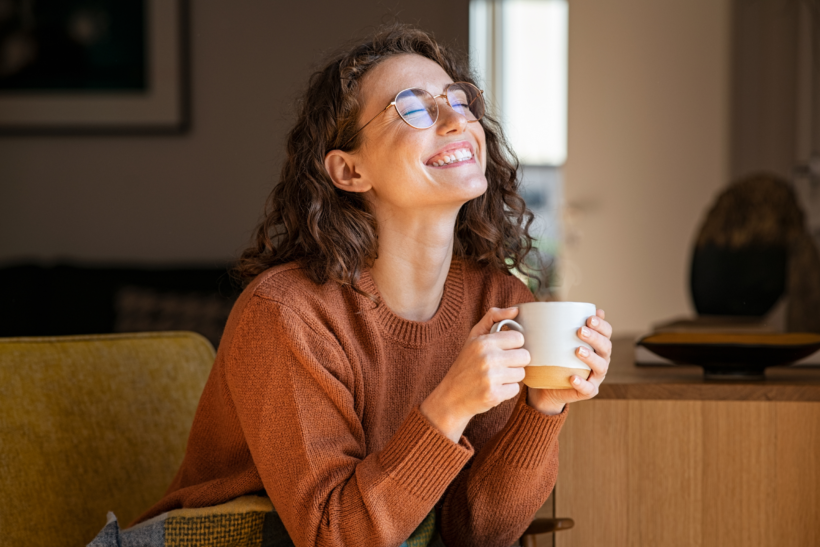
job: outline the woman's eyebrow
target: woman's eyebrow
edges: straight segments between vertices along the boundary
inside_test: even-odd
[[[440,88],[439,93],[435,93],[429,89],[434,87],[432,86],[428,87],[423,85],[415,85],[403,88],[395,92],[391,97],[389,102],[393,102],[398,94],[406,90],[414,89],[418,89],[426,91],[434,96],[445,91],[447,87],[456,82],[450,81]]]

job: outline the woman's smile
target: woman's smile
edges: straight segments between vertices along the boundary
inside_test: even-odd
[[[424,163],[428,166],[440,168],[450,168],[459,166],[470,163],[475,163],[475,155],[473,147],[468,141],[460,141],[447,145],[438,151]]]

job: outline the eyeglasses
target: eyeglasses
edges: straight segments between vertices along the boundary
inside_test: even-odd
[[[438,98],[445,97],[448,104],[453,110],[466,118],[468,122],[476,122],[483,118],[485,111],[483,92],[474,85],[467,82],[457,82],[446,85],[444,93],[434,96],[424,89],[414,88],[402,90],[396,95],[395,99],[354,133],[340,148],[345,148],[363,129],[391,107],[395,107],[402,120],[413,128],[420,129],[426,129],[432,127],[437,121],[439,113]]]

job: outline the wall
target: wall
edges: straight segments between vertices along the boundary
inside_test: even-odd
[[[72,138],[0,138],[0,262],[21,258],[162,263],[230,261],[245,246],[277,175],[294,99],[322,54],[392,13],[431,30],[445,40],[468,44],[468,0],[437,2],[429,0],[333,2],[328,0],[293,2],[195,0],[192,7],[193,128],[189,135],[170,137]],[[565,297],[592,301],[606,309],[620,333],[643,331],[653,321],[691,312],[686,279],[692,238],[704,210],[728,176],[730,0],[570,0],[569,139],[565,181],[568,206]]]
[[[733,0],[732,77],[731,173],[733,179],[761,170],[773,172],[790,179],[797,159],[798,27],[799,2],[784,2],[780,0]]]
[[[236,256],[247,243],[271,188],[277,179],[286,134],[293,119],[292,103],[323,54],[382,21],[395,17],[433,31],[439,39],[468,47],[468,0],[357,1],[305,0],[294,2],[263,0],[193,0],[191,10],[193,125],[190,134],[173,137],[48,137],[0,138],[0,262],[28,258],[44,260],[66,259],[103,262],[186,263],[223,262]]]
[[[689,298],[688,273],[694,235],[717,190],[727,182],[729,173],[730,0],[570,0],[569,67],[568,158],[565,170],[566,211],[563,296],[569,299],[592,302],[605,309],[619,335],[647,331],[651,323],[694,312]]]
[[[772,172],[792,181],[800,203],[806,215],[807,225],[820,246],[820,4],[815,0],[733,0],[733,26],[731,171],[733,179],[761,171]]]

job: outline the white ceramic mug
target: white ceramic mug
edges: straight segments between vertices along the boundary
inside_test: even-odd
[[[593,352],[592,348],[577,336],[578,329],[585,325],[588,318],[596,314],[596,306],[590,303],[568,302],[532,302],[518,305],[519,313],[515,320],[504,320],[493,325],[491,332],[496,333],[504,327],[523,333],[525,341],[523,347],[530,352],[531,362],[525,369],[525,385],[535,388],[560,389],[572,388],[571,377],[577,375],[587,379],[591,371],[589,367],[575,355],[575,351],[580,345]]]

